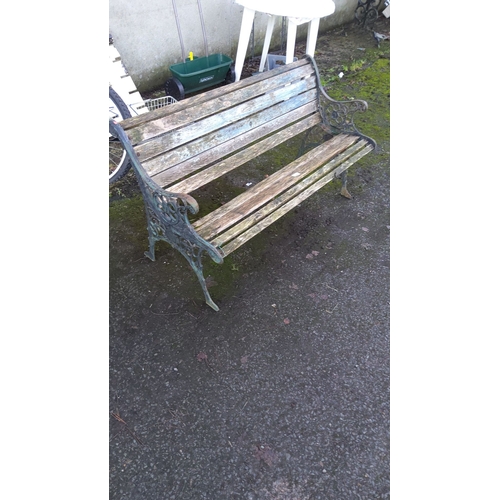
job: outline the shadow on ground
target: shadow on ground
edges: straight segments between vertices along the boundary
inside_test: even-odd
[[[206,274],[210,275],[210,292],[221,310],[217,314],[205,304],[196,278],[183,258],[164,244],[157,245],[157,262],[146,260],[147,237],[142,200],[134,196],[134,180],[130,176],[110,190],[110,354],[110,498],[123,500],[194,499],[389,499],[389,42],[376,43],[371,33],[352,24],[330,32],[318,38],[316,58],[327,90],[335,99],[348,96],[365,98],[371,109],[358,123],[360,129],[379,143],[379,150],[354,166],[348,181],[353,200],[342,199],[335,185],[321,191],[229,257],[221,267],[206,261]],[[389,20],[382,18],[375,23],[375,30],[386,34],[390,31]]]

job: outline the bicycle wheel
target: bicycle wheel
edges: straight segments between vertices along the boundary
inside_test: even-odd
[[[131,164],[124,148],[118,139],[109,134],[109,183],[111,184],[122,178],[131,168]],[[109,86],[109,118],[118,122],[131,117],[131,114],[127,106],[117,93]]]
[[[372,7],[368,9],[364,22],[364,27],[368,27],[369,24],[373,25],[373,23],[377,20],[378,16],[378,11],[376,7]]]
[[[368,0],[358,0],[358,5],[355,11],[355,17],[359,24],[363,24],[366,15]]]

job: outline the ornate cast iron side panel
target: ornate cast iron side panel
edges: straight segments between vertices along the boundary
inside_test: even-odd
[[[110,132],[122,142],[129,156],[141,190],[145,204],[149,239],[149,250],[144,253],[151,260],[155,261],[155,242],[162,240],[168,243],[185,257],[196,274],[201,285],[207,304],[215,310],[220,310],[209,295],[203,273],[202,258],[205,251],[217,263],[223,263],[222,253],[216,248],[198,235],[188,220],[188,212],[195,214],[200,210],[195,199],[188,195],[177,193],[172,193],[164,190],[151,179],[144,170],[137,157],[129,140],[121,127],[110,120]]]
[[[371,138],[360,133],[355,126],[353,118],[355,113],[359,111],[365,111],[369,108],[367,104],[364,100],[337,101],[328,96],[321,84],[319,72],[315,60],[307,55],[305,57],[310,61],[315,70],[316,79],[318,91],[318,106],[322,119],[324,129],[330,134],[336,135],[342,133],[356,135],[365,139],[376,149],[377,147],[376,142]],[[342,183],[341,194],[347,198],[352,198],[347,189],[347,173],[345,170],[340,176]]]
[[[319,71],[315,62],[312,58],[306,55],[305,57],[309,60],[315,69],[317,85],[319,90],[318,95],[318,102],[320,113],[322,117],[324,125],[328,132],[335,135],[341,133],[356,135],[364,138],[376,148],[376,142],[371,138],[358,131],[354,123],[354,114],[358,112],[363,112],[367,110],[368,106],[366,102],[362,100],[337,101],[328,96],[320,82],[320,78]]]

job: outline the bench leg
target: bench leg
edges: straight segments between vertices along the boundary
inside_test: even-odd
[[[347,189],[347,171],[345,171],[341,173],[340,177],[342,181],[341,194],[343,196],[349,199],[352,199],[352,196]]]
[[[208,291],[205,279],[203,273],[203,267],[201,261],[203,250],[195,245],[187,245],[183,244],[181,245],[173,243],[172,241],[165,238],[159,238],[155,237],[152,231],[149,231],[149,250],[144,253],[150,260],[155,261],[155,245],[158,240],[163,239],[181,253],[186,259],[195,273],[200,283],[207,304],[216,311],[219,311],[219,307],[214,303]]]
[[[203,268],[201,260],[203,249],[193,246],[187,251],[178,245],[173,244],[171,241],[165,239],[168,243],[178,250],[186,259],[195,273],[200,283],[207,304],[216,311],[219,311],[219,307],[214,303],[208,291],[205,279],[203,273]],[[149,251],[145,251],[145,255],[153,261],[155,261],[155,243],[160,240],[150,235],[149,240]]]
[[[161,240],[165,241],[182,254],[186,259],[195,273],[199,281],[203,291],[207,305],[216,311],[219,311],[219,307],[214,303],[208,291],[203,272],[202,260],[203,252],[207,252],[214,261],[218,263],[222,263],[223,259],[215,250],[211,248],[193,231],[183,225],[179,227],[162,224],[160,220],[151,212],[147,211],[148,217],[149,250],[144,253],[150,260],[155,261],[155,246],[156,242]]]
[[[159,242],[159,239],[155,237],[154,236],[149,226],[148,225],[149,241],[149,250],[145,252],[144,252],[146,257],[148,257],[151,261],[155,261],[155,245],[158,240]]]
[[[195,273],[198,278],[204,294],[206,303],[213,309],[216,311],[219,311],[219,307],[214,303],[208,291],[205,279],[203,273],[203,271],[201,263],[198,259],[194,260],[186,257],[188,261]]]
[[[190,251],[187,251],[177,245],[171,243],[171,241],[165,240],[180,252],[186,259],[195,273],[200,283],[207,304],[216,311],[219,311],[219,307],[214,303],[208,291],[205,279],[203,273],[203,267],[201,261],[201,256],[203,249],[193,247]],[[150,260],[155,261],[155,243],[161,239],[156,238],[150,232],[149,241],[149,250],[144,253]]]

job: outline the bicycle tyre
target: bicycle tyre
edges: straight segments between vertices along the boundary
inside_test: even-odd
[[[378,12],[377,8],[373,7],[372,7],[368,9],[364,22],[364,27],[368,27],[369,24],[373,25],[373,24],[378,18]]]
[[[124,148],[118,139],[109,134],[109,183],[111,184],[124,177],[131,168],[131,164]],[[131,114],[126,104],[111,86],[109,88],[109,117],[118,122],[131,117]]]

